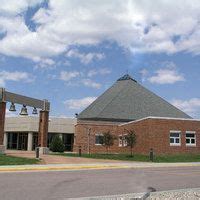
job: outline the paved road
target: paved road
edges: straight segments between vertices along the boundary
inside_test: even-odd
[[[71,197],[76,197],[120,194],[138,192],[145,192],[147,187],[154,187],[157,191],[175,189],[200,187],[200,167],[183,167],[175,168],[169,167],[171,168],[157,168],[135,169],[123,169],[101,170],[64,171],[38,172],[22,172],[0,173],[0,199],[5,200],[49,200],[61,200]]]

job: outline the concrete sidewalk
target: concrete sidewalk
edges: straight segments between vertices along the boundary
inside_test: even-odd
[[[29,171],[62,171],[81,170],[89,170],[96,169],[94,170],[100,169],[98,170],[105,169],[125,169],[152,168],[156,168],[175,167],[200,167],[200,163],[156,163],[136,162],[118,162],[112,163],[104,162],[106,163],[100,162],[95,162],[97,163],[92,163],[72,164],[52,164],[44,165],[46,164],[40,165],[16,165],[4,166],[0,166],[0,172],[10,172]]]
[[[110,163],[114,163],[119,162],[115,160],[97,159],[88,158],[78,157],[73,157],[56,155],[52,155],[48,154],[50,155],[40,155],[41,160],[40,164],[74,164],[91,163],[99,163],[103,162],[103,163],[107,162]],[[36,156],[34,151],[23,151],[11,150],[7,150],[6,153],[6,155],[18,157],[31,158],[35,158]]]
[[[69,200],[117,200],[121,199],[128,200],[175,200],[173,199],[180,200],[199,200],[200,198],[200,188],[189,188],[187,189],[171,190],[167,191],[153,192],[147,191],[149,192],[137,193],[133,193],[117,195],[102,196],[98,196],[79,198],[66,198],[66,200],[68,199]]]
[[[189,188],[187,189],[172,190],[166,191],[154,192],[150,193],[150,196],[145,200],[175,200],[173,199],[180,200],[199,200],[200,198],[200,188]]]
[[[97,159],[88,158],[76,157],[68,157],[56,155],[41,155],[41,162],[40,164],[32,165],[22,165],[16,166],[18,165],[8,166],[0,166],[0,172],[4,172],[25,171],[47,171],[70,170],[79,170],[102,169],[106,169],[135,168],[140,168],[171,167],[196,167],[194,166],[200,167],[200,162],[180,163],[154,163],[148,162],[126,161],[113,160]],[[7,150],[6,153],[8,155],[20,157],[33,158],[35,158],[35,152],[21,151],[17,151]]]

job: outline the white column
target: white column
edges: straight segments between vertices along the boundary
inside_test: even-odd
[[[7,135],[9,134],[5,133],[4,134],[4,139],[3,143],[5,147],[6,150],[7,148],[7,144],[8,140]]]
[[[30,132],[28,134],[28,144],[27,149],[28,151],[32,151],[33,139],[33,134],[34,133]]]
[[[59,134],[60,139],[62,140],[63,138],[63,134]]]

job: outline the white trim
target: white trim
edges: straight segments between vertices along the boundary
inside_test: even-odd
[[[170,133],[181,133],[181,131],[179,130],[170,130]]]
[[[200,119],[196,119],[184,118],[175,118],[165,117],[161,117],[150,116],[143,118],[136,120],[135,120],[128,122],[120,124],[118,125],[121,126],[137,122],[148,119],[162,119],[171,120],[175,120],[190,121],[196,121],[200,122]]]
[[[196,147],[196,135],[196,131],[186,131],[185,136],[185,142],[187,147]],[[190,139],[190,141],[191,141],[191,137],[186,137],[186,134],[194,134],[194,138],[193,137],[192,140],[193,138],[195,141],[195,143],[194,144],[190,143],[188,144],[186,143],[186,139]]]
[[[186,147],[196,147],[196,144],[186,144]]]
[[[180,142],[179,144],[174,144],[170,143],[170,146],[181,146]]]
[[[123,135],[119,135],[118,138],[118,145],[119,147],[123,147]],[[121,136],[121,140],[120,138]],[[120,143],[121,141],[121,145]]]
[[[95,136],[103,136],[103,133],[96,133]]]
[[[179,143],[171,143],[170,140],[169,141],[170,146],[181,146],[181,131],[177,130],[179,131],[171,130],[170,130],[169,139],[172,139],[170,138],[175,138],[175,140],[178,138],[179,139]],[[178,133],[179,135],[179,137],[173,137],[170,136],[171,133]]]
[[[127,140],[125,139],[128,134],[125,134],[123,135],[123,147],[127,147],[128,146]],[[125,142],[126,141],[126,143]],[[125,145],[126,144],[126,145]]]
[[[196,134],[196,131],[186,131],[186,135],[188,133]]]
[[[95,136],[95,146],[102,146],[104,144],[96,144],[96,136],[103,136],[103,134],[101,133],[96,133]]]
[[[125,141],[125,136],[129,135],[127,134],[122,134],[118,135],[118,146],[121,147],[127,147],[128,146],[127,141],[126,139]],[[120,143],[120,139],[121,141],[121,146]],[[121,136],[121,140],[120,138]]]

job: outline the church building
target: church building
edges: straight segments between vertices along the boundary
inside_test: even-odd
[[[114,144],[110,149],[111,153],[129,152],[131,148],[127,147],[126,134],[132,129],[136,135],[136,143],[133,151],[138,154],[149,154],[150,148],[157,154],[197,153],[200,153],[200,120],[193,119],[188,115],[144,87],[129,75],[127,74],[120,78],[107,90],[90,105],[77,116],[77,124],[75,125],[74,146],[74,151],[78,151],[80,147],[84,153],[104,153],[106,150],[102,138],[103,133],[109,132],[117,137]]]

